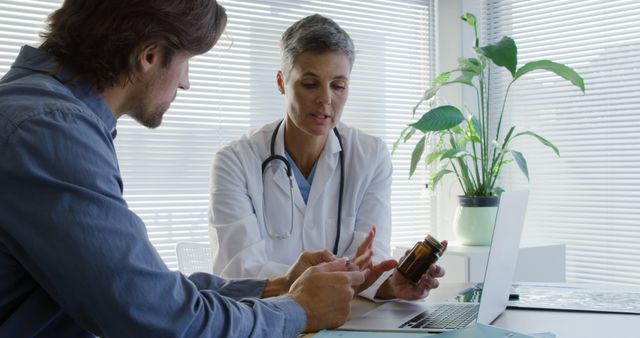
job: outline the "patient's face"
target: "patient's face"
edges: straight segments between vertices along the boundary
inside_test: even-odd
[[[351,66],[346,55],[340,52],[330,52],[320,53],[306,52],[299,55],[296,59],[292,69],[283,83],[279,83],[280,90],[284,92],[286,99],[287,116],[299,130],[310,135],[326,137],[339,120],[348,97]]]

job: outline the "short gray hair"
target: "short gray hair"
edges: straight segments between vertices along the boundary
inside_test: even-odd
[[[280,41],[281,57],[281,69],[286,79],[291,70],[297,57],[301,54],[307,52],[314,52],[318,53],[331,52],[341,52],[346,55],[352,68],[355,60],[355,50],[353,42],[349,35],[336,23],[331,19],[318,14],[314,14],[298,21],[288,28],[283,34]]]

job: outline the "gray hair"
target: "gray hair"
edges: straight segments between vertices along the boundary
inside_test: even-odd
[[[327,52],[341,52],[346,55],[352,68],[355,60],[355,50],[353,42],[349,35],[336,23],[331,19],[318,14],[314,14],[298,21],[288,28],[283,34],[280,41],[281,57],[281,69],[286,79],[293,66],[295,61],[298,56],[303,53],[308,52],[322,53]]]

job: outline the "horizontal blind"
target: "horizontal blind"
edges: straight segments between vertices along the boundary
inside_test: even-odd
[[[518,46],[519,66],[529,61],[547,59],[566,64],[580,73],[586,82],[586,95],[553,73],[539,71],[526,75],[512,87],[507,108],[507,125],[515,124],[521,130],[531,130],[545,137],[559,147],[562,157],[556,157],[551,150],[532,140],[518,142],[512,147],[524,152],[529,164],[531,182],[527,184],[519,170],[512,166],[502,181],[508,188],[530,187],[531,194],[524,239],[567,244],[567,280],[571,282],[599,282],[634,285],[640,285],[640,209],[636,209],[640,199],[640,147],[636,139],[640,133],[640,66],[640,28],[633,19],[640,13],[640,2],[634,1],[537,1],[485,1],[485,26],[488,42],[496,42],[504,35],[513,37]],[[502,71],[494,71],[491,76],[496,86],[490,90],[495,104],[503,97],[508,75]],[[493,105],[493,112],[498,112],[498,105]]]
[[[276,91],[275,74],[279,67],[279,38],[283,31],[295,21],[310,14],[319,13],[332,18],[352,36],[357,50],[356,60],[351,77],[350,96],[343,115],[343,121],[381,138],[390,146],[411,118],[411,109],[430,81],[433,72],[434,0],[318,1],[230,1],[220,1],[226,8],[229,19],[227,28],[221,40],[211,51],[192,60],[190,66],[191,90],[180,91],[159,129],[147,130],[127,117],[119,119],[116,146],[124,183],[124,195],[130,206],[145,222],[150,239],[170,268],[176,268],[175,244],[180,241],[208,242],[207,214],[209,199],[208,188],[212,155],[223,145],[239,137],[248,130],[284,116],[282,96]],[[425,172],[408,181],[408,168],[412,146],[402,147],[393,157],[394,167],[392,195],[392,211],[393,223],[392,246],[413,243],[418,238],[422,238],[429,228],[429,196],[424,192]],[[46,16],[60,5],[62,1],[1,0],[0,6],[0,73],[5,74],[22,44],[39,45],[37,35],[42,29]]]

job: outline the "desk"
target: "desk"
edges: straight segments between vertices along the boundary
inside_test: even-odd
[[[497,318],[493,325],[504,328],[510,329],[524,333],[551,332],[558,338],[640,338],[640,315],[580,312],[537,310],[507,309],[502,315]],[[468,285],[464,283],[447,283],[442,285],[437,289],[432,291],[427,299],[434,302],[446,300]],[[352,303],[351,316],[357,318],[380,304],[358,297]]]

